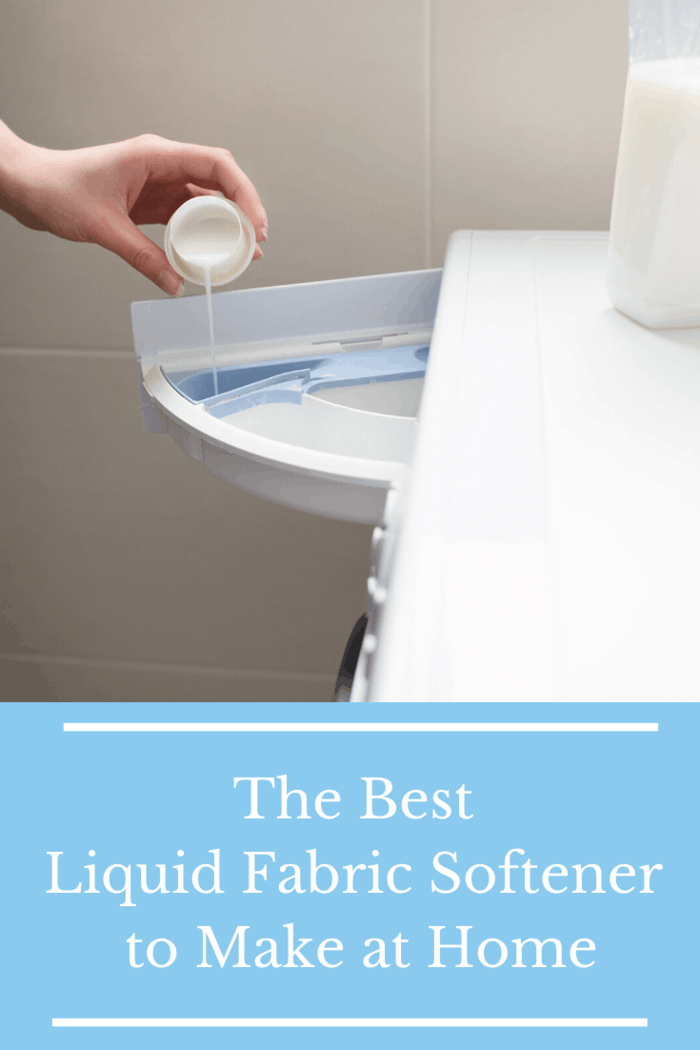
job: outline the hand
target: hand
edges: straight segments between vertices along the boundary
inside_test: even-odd
[[[267,240],[267,216],[254,187],[227,150],[180,143],[148,134],[117,143],[65,151],[44,149],[23,142],[0,121],[0,207],[31,229],[50,232],[68,240],[95,243],[115,253],[170,295],[182,295],[185,282],[169,265],[165,253],[137,227],[142,224],[166,224],[176,209],[193,196],[220,192],[243,210],[255,228],[257,241]],[[263,256],[260,248],[256,246],[254,259]]]

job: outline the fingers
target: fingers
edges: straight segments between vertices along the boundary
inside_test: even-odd
[[[174,213],[185,203],[196,196],[213,195],[223,196],[220,191],[199,187],[180,179],[164,185],[148,181],[141,191],[138,198],[129,211],[129,216],[136,226],[147,224],[167,224]]]
[[[184,281],[171,267],[164,252],[127,218],[114,218],[101,224],[101,235],[97,243],[118,255],[169,295],[182,295],[184,291]]]
[[[250,180],[239,167],[228,150],[221,149],[207,151],[213,158],[212,174],[228,199],[234,201],[249,218],[256,231],[256,239],[264,241],[267,237],[267,231],[268,221],[266,213],[258,194]]]
[[[147,140],[150,163],[154,174],[161,178],[183,177],[199,185],[208,185],[213,189],[220,189],[227,198],[235,202],[249,218],[256,231],[256,239],[266,240],[268,223],[267,215],[253,184],[237,164],[228,150],[175,142],[155,136],[143,136],[137,143]]]
[[[217,196],[220,198],[224,198],[224,194],[219,190],[211,188],[204,188],[193,183],[187,183],[184,189],[189,195],[189,200],[193,197],[206,195]]]

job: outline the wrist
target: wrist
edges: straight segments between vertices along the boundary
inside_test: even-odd
[[[22,188],[27,181],[33,168],[32,161],[32,155],[39,149],[21,139],[6,125],[0,120],[0,196],[11,203],[20,203],[23,195]]]

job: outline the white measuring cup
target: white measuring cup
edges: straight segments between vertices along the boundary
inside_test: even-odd
[[[206,286],[208,270],[211,286],[223,285],[232,281],[245,271],[252,259],[256,244],[255,231],[249,219],[235,203],[218,196],[205,195],[195,197],[186,202],[173,214],[165,230],[164,247],[169,263],[179,275],[196,284]]]

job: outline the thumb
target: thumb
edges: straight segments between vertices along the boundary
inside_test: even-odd
[[[116,254],[168,294],[181,296],[184,291],[184,281],[171,267],[164,252],[128,219],[124,218],[105,224],[101,231],[101,237],[95,242]]]

